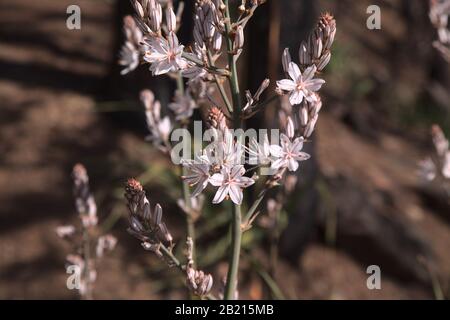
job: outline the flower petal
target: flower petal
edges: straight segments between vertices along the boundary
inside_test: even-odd
[[[191,196],[194,197],[198,196],[207,186],[208,184],[208,179],[204,178],[198,183]]]
[[[222,185],[224,180],[224,175],[220,173],[217,173],[215,174],[209,178],[209,183],[214,186],[218,186],[217,187]]]
[[[237,185],[241,188],[245,188],[250,186],[254,184],[255,182],[254,180],[248,177],[242,177],[237,180],[236,181],[236,185]]]
[[[302,74],[297,64],[293,62],[290,62],[288,72],[290,77],[297,83],[302,80]]]
[[[279,89],[286,91],[292,91],[296,89],[297,85],[294,81],[287,79],[284,79],[277,81],[277,85]]]
[[[282,167],[285,167],[286,165],[286,160],[284,158],[280,158],[280,159],[275,160],[277,161],[272,162],[271,167],[271,169],[277,170]]]
[[[301,151],[303,147],[304,138],[302,137],[298,137],[300,138],[296,138],[292,143],[291,148],[292,153],[297,153]]]
[[[313,65],[309,67],[304,71],[303,76],[302,78],[304,82],[305,82],[312,79],[313,78],[315,74],[317,69],[315,65]]]
[[[270,154],[275,157],[279,158],[283,156],[283,149],[278,145],[270,145]]]
[[[299,164],[295,159],[291,158],[292,159],[289,159],[288,163],[288,167],[289,171],[292,171],[293,172],[297,170],[299,166]]]
[[[292,91],[289,97],[289,100],[292,105],[297,105],[302,103],[304,96],[304,95],[303,91],[299,90],[295,90],[293,91]]]
[[[243,197],[243,193],[241,189],[241,188],[236,185],[230,185],[229,190],[229,194],[231,199],[235,204],[239,205],[242,203]]]
[[[325,80],[321,79],[311,79],[305,83],[305,88],[310,91],[315,92],[319,90],[325,82]]]
[[[298,152],[300,153],[296,154],[294,158],[298,161],[304,161],[309,159],[310,157],[311,156],[307,153],[303,152]]]
[[[215,204],[222,202],[225,198],[229,192],[229,185],[225,185],[227,186],[221,186],[217,191],[212,202]]]

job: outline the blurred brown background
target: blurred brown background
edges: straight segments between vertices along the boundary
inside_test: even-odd
[[[329,11],[335,15],[338,28],[331,65],[325,69],[324,106],[314,138],[314,160],[301,170],[315,191],[291,206],[289,225],[282,237],[280,262],[275,277],[285,297],[292,299],[430,299],[449,296],[450,258],[449,201],[437,191],[421,184],[417,175],[417,162],[431,152],[429,126],[438,122],[448,134],[450,127],[450,68],[431,46],[436,34],[429,21],[427,0],[364,1],[269,1],[256,15],[246,39],[248,51],[240,63],[249,67],[241,85],[253,90],[268,73],[275,78],[280,74],[280,51],[289,45],[295,61],[298,45],[313,25],[320,12]],[[141,88],[150,87],[163,102],[168,101],[172,87],[168,82],[150,78],[144,67],[124,78],[119,76],[116,61],[121,39],[121,17],[131,10],[126,0],[40,0],[3,0],[0,7],[0,299],[77,298],[77,293],[67,289],[64,261],[69,249],[54,233],[56,225],[77,222],[72,196],[70,170],[76,162],[83,162],[88,169],[100,216],[119,240],[118,249],[100,262],[94,296],[98,298],[145,299],[184,298],[186,293],[176,271],[167,272],[156,258],[142,250],[138,243],[126,233],[125,209],[121,188],[126,177],[141,177],[151,197],[164,204],[165,215],[179,242],[183,243],[183,216],[172,199],[177,196],[170,164],[144,140],[146,132],[137,94]],[[268,296],[260,272],[253,272],[255,259],[264,265],[267,259],[265,238],[257,241],[243,258],[240,288],[242,298],[259,299]],[[216,275],[222,274],[226,265],[214,243],[207,238],[201,240],[205,267]],[[371,264],[380,265],[382,273],[382,290],[367,290],[365,269]],[[381,7],[382,29],[371,31],[366,28],[366,7],[374,3]],[[81,6],[81,30],[67,30],[66,9],[71,3]],[[186,40],[190,33],[185,31],[182,35]],[[217,232],[226,233],[223,225]]]

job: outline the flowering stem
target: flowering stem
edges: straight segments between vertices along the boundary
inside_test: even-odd
[[[183,271],[184,271],[183,268],[182,264],[180,262],[173,254],[165,245],[161,243],[159,248],[164,257],[165,257],[169,260],[179,269]]]
[[[184,52],[183,51],[182,57],[191,62],[192,62],[197,65],[197,66],[205,69],[211,73],[222,76],[229,76],[229,71],[227,70],[218,68],[214,66],[205,66],[203,62],[199,59],[191,55]]]
[[[215,74],[214,75],[214,80],[217,86],[223,100],[230,114],[232,114],[233,110],[231,103],[230,103],[224,88],[222,84],[220,82],[219,76]],[[212,57],[210,52],[208,49],[208,60],[210,65],[213,66],[214,66]]]
[[[232,238],[231,248],[232,250],[229,261],[229,267],[227,275],[227,280],[225,289],[224,300],[232,300],[235,298],[235,294],[237,285],[238,274],[239,260],[241,244],[241,237],[242,233],[241,228],[241,209],[240,205],[233,205],[232,232],[231,234]]]
[[[192,211],[191,194],[189,188],[188,182],[182,181],[183,189],[183,194],[186,211],[187,236],[192,239],[192,255],[194,263],[196,262],[195,255],[195,231],[194,220],[192,216]],[[177,78],[177,88],[180,94],[184,95],[184,84],[181,72],[179,72]],[[183,176],[187,175],[187,170],[183,165]]]
[[[83,275],[86,287],[86,292],[84,298],[88,300],[92,300],[92,286],[90,278],[91,278],[90,263],[90,240],[89,231],[87,227],[84,227],[83,234],[83,248],[84,262],[85,260],[84,266]]]
[[[236,204],[233,207],[232,213],[231,252],[229,260],[229,265],[224,296],[226,300],[234,299],[237,286],[239,261],[242,234],[241,225],[242,221],[241,214],[241,206]],[[228,62],[230,70],[229,79],[233,105],[233,118],[234,128],[237,129],[242,126],[241,119],[241,110],[242,110],[240,93],[235,54],[233,54],[233,42],[231,36],[231,28],[232,30],[229,6],[229,0],[224,0],[225,8],[225,21],[226,40],[228,55]]]
[[[225,29],[227,37],[226,38],[227,47],[228,55],[228,62],[230,70],[229,80],[230,82],[230,87],[232,95],[233,107],[233,113],[234,125],[235,129],[241,127],[241,121],[240,116],[242,107],[241,104],[239,84],[235,55],[233,53],[233,42],[230,35],[231,29],[230,11],[229,8],[228,0],[225,0],[224,3],[226,6],[225,14],[226,18]]]
[[[253,107],[250,113],[246,114],[244,113],[242,117],[244,118],[242,119],[248,119],[252,117],[260,111],[268,104],[274,101],[279,98],[279,95],[274,95],[262,102]]]
[[[267,188],[264,188],[259,194],[257,199],[254,202],[250,208],[245,216],[244,221],[244,225],[246,225],[253,215],[261,202],[264,198],[268,190]]]

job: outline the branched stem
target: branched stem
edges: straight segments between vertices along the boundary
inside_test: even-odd
[[[161,252],[165,258],[173,263],[173,265],[177,267],[180,271],[184,273],[185,271],[185,265],[184,267],[181,263],[165,245],[161,243],[159,248]],[[213,294],[209,294],[205,296],[206,299],[211,300],[216,300],[216,298]]]
[[[183,265],[180,262],[173,254],[165,245],[161,243],[159,248],[164,257],[168,260],[172,262],[174,266],[175,266],[182,271],[184,271]]]
[[[217,86],[223,100],[226,106],[229,113],[232,114],[233,110],[232,106],[227,96],[227,95],[218,75],[214,74],[214,80]],[[214,66],[212,57],[210,51],[208,51],[208,60],[210,65],[213,66]]]
[[[244,225],[246,225],[249,221],[253,215],[256,211],[260,203],[261,203],[265,196],[268,190],[267,188],[264,188],[259,194],[257,198],[252,205],[248,211],[244,218]]]
[[[205,64],[199,59],[190,54],[183,52],[182,57],[189,61],[194,63],[195,64],[199,67],[206,69],[209,72],[217,75],[224,76],[229,76],[229,71],[225,69],[221,69],[213,66],[205,66]]]
[[[225,0],[224,3],[226,6],[225,14],[226,18],[225,28],[226,34],[226,40],[228,55],[228,62],[230,70],[229,81],[232,95],[233,107],[233,115],[234,125],[235,129],[241,127],[241,121],[240,116],[242,108],[240,96],[240,92],[238,76],[237,71],[236,58],[233,52],[233,41],[231,38],[231,21],[228,0]]]

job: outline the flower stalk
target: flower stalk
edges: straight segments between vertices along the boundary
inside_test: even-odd
[[[224,300],[231,300],[235,297],[235,293],[237,288],[239,261],[242,234],[241,225],[242,221],[241,214],[241,206],[237,204],[233,204],[232,213],[231,238],[231,251],[229,259],[229,263],[227,276],[224,295]],[[236,55],[233,54],[233,41],[231,37],[231,19],[230,14],[229,1],[225,0],[225,31],[227,36],[226,42],[228,54],[228,61],[230,72],[229,81],[233,104],[232,110],[234,129],[242,128],[241,111],[242,107],[236,61]]]

